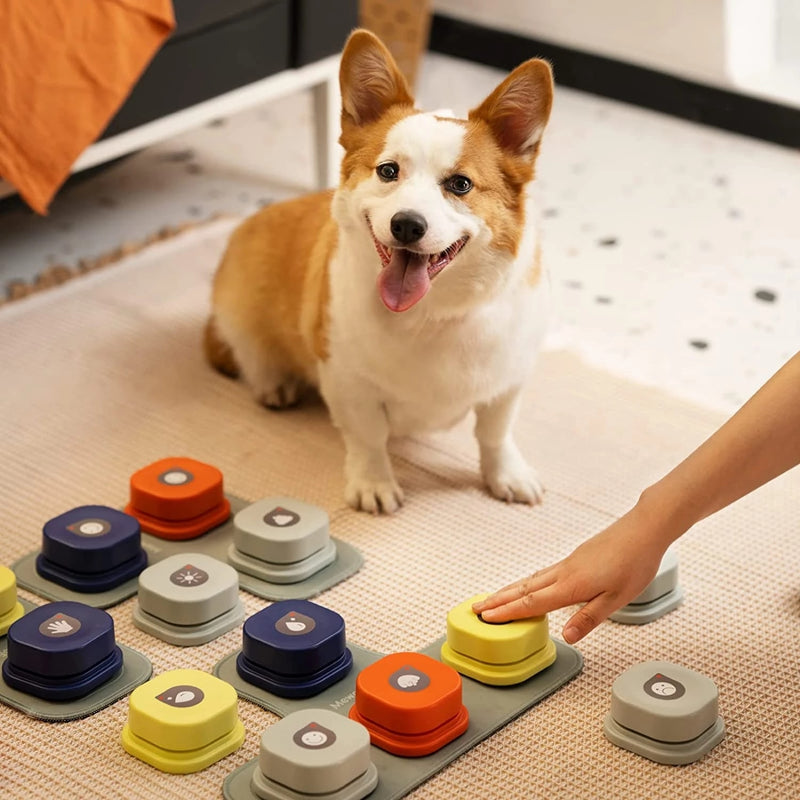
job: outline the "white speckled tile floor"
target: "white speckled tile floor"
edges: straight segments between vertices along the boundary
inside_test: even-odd
[[[612,371],[725,411],[733,411],[800,346],[800,153],[560,87],[538,166],[545,251],[553,288],[556,315],[548,346],[567,348]],[[224,120],[140,152],[99,173],[70,183],[57,198],[47,218],[38,218],[13,202],[0,205],[0,282],[31,277],[54,263],[68,264],[109,251],[124,242],[141,240],[162,226],[203,219],[218,212],[244,216],[262,205],[312,188],[311,104],[308,95],[298,94]],[[450,108],[460,114],[481,100],[503,76],[495,70],[431,53],[421,71],[417,97],[423,108]]]

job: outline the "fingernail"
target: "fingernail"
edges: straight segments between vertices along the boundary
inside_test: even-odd
[[[572,644],[577,641],[580,637],[580,633],[577,627],[568,627],[563,631],[564,639],[568,644]]]

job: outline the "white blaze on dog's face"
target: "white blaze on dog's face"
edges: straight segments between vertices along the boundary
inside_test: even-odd
[[[552,80],[549,65],[534,59],[517,68],[465,121],[416,111],[405,81],[385,47],[374,36],[362,31],[352,35],[344,50],[340,75],[343,101],[341,141],[345,149],[341,182],[333,207],[340,224],[372,246],[378,293],[387,309],[400,313],[418,305],[438,314],[457,313],[486,300],[504,285],[525,229],[526,189],[533,177],[539,140],[548,118],[552,99]]]

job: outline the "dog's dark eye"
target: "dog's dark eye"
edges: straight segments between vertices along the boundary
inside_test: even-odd
[[[473,186],[472,181],[466,176],[457,174],[448,178],[444,183],[446,190],[457,195],[463,195],[469,192]]]
[[[378,166],[376,170],[377,174],[381,180],[388,182],[397,180],[399,173],[399,165],[395,162],[384,162]]]

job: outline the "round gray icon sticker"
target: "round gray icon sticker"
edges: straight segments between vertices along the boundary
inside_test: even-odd
[[[685,687],[678,681],[663,674],[659,673],[650,678],[645,684],[643,688],[646,694],[658,699],[667,700],[677,699],[683,696],[686,691]]]
[[[297,636],[306,634],[314,630],[316,626],[314,619],[306,615],[296,612],[290,612],[278,620],[275,624],[276,630],[281,633],[292,636]]]
[[[157,480],[162,483],[169,486],[182,486],[194,480],[194,476],[186,470],[181,468],[176,467],[165,471],[158,476]]]
[[[265,515],[263,519],[265,523],[273,527],[283,528],[292,526],[296,524],[301,520],[300,515],[293,511],[284,507],[275,507]]]
[[[410,666],[406,666],[399,669],[390,676],[389,682],[392,687],[404,692],[413,692],[422,691],[430,685],[430,679],[428,675]]]
[[[311,722],[296,732],[293,736],[294,743],[303,748],[313,750],[319,750],[331,746],[336,740],[336,736],[334,732],[315,722]]]
[[[88,518],[67,525],[67,529],[77,535],[85,537],[94,537],[106,534],[111,530],[111,526],[108,521],[97,518]]]
[[[61,613],[57,613],[40,624],[39,631],[41,634],[50,638],[63,638],[73,634],[81,628],[81,624],[79,620],[69,615]]]
[[[196,687],[188,685],[178,685],[168,689],[156,696],[156,699],[168,705],[175,707],[190,707],[199,704],[204,698],[204,694],[202,690]]]
[[[181,587],[189,587],[202,585],[209,580],[209,574],[203,570],[190,564],[188,564],[172,573],[169,578],[170,582]]]

